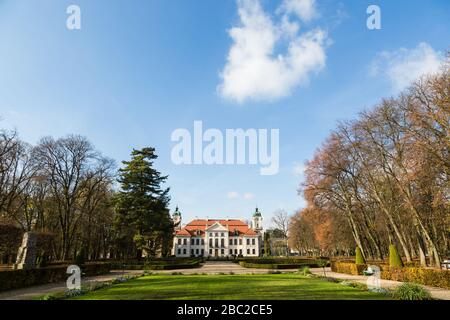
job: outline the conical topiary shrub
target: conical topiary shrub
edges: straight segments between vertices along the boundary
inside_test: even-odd
[[[358,247],[356,247],[356,256],[355,263],[358,264],[366,264],[366,262],[362,253],[361,249]]]
[[[389,247],[389,266],[392,267],[403,267],[403,263],[399,254],[395,246],[396,245],[391,244]]]

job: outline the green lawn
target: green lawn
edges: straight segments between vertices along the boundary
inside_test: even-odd
[[[337,283],[330,282],[317,278],[310,278],[295,274],[264,274],[260,275],[152,275],[139,278],[107,288],[92,292],[86,295],[78,297],[75,299],[92,300],[134,300],[157,299],[190,299],[198,300],[213,299],[287,299],[301,300],[314,299],[324,299],[328,300],[337,299],[341,300],[364,299],[388,299],[387,296],[366,291]]]

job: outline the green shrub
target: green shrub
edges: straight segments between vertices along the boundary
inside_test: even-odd
[[[306,276],[310,274],[311,274],[310,268],[307,266],[305,266],[299,269],[300,273],[304,276]]]
[[[425,289],[419,285],[418,284],[410,283],[405,283],[396,288],[396,289],[393,294],[394,298],[400,300],[431,300],[431,294]]]
[[[389,266],[392,267],[403,267],[403,264],[400,256],[395,246],[396,245],[391,244],[389,247]]]
[[[43,295],[42,300],[56,300],[59,298],[54,294],[48,294],[44,296]]]
[[[356,256],[355,263],[358,265],[366,264],[366,262],[362,253],[361,249],[358,247],[356,247]]]

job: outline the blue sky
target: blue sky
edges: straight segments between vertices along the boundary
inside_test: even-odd
[[[305,205],[296,191],[302,178],[301,167],[340,120],[353,118],[360,111],[375,104],[383,96],[395,95],[415,75],[434,70],[449,48],[450,32],[450,2],[446,0],[381,1],[243,0],[194,0],[110,1],[64,0],[0,0],[0,105],[1,127],[16,128],[25,141],[36,143],[41,136],[52,135],[58,137],[73,133],[87,136],[100,151],[119,162],[128,158],[132,148],[155,146],[159,155],[156,167],[169,176],[168,184],[171,188],[172,210],[178,203],[185,221],[195,217],[224,218],[249,218],[257,204],[263,213],[267,227],[273,210],[284,209],[291,213]],[[280,170],[276,176],[260,176],[258,166],[250,165],[238,166],[174,165],[169,157],[174,144],[169,138],[176,128],[192,129],[194,120],[202,120],[205,128],[231,129],[238,128],[280,128]],[[229,30],[233,27],[259,38],[247,28],[238,11],[246,6],[259,9],[254,19],[263,16],[278,29],[284,16],[301,27],[295,35],[280,34],[270,55],[265,55],[266,62],[275,62],[279,54],[289,60],[287,48],[303,35],[321,30],[325,36],[319,47],[323,60],[314,54],[298,60],[301,65],[296,69],[289,65],[249,84],[253,87],[246,91],[231,82],[246,80],[239,61],[226,60],[231,48],[243,44],[230,36]],[[66,25],[66,7],[76,3],[81,9],[82,30],[67,30]],[[369,30],[366,26],[367,8],[371,3],[381,7],[382,30]],[[311,11],[288,10],[286,4],[297,2],[307,6]],[[234,88],[231,94],[224,94],[219,87],[225,83]],[[231,65],[232,74],[229,80],[223,78],[225,67]],[[264,87],[268,84],[281,89],[281,94],[271,87],[262,91],[258,85]],[[283,79],[286,72],[290,77],[285,83],[276,79]],[[256,50],[262,50],[258,39]]]

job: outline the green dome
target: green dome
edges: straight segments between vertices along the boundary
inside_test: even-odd
[[[255,213],[254,212],[253,217],[261,217],[262,216],[258,208],[256,208]]]
[[[177,206],[174,213],[173,212],[173,216],[181,216],[181,212],[179,210],[178,206]]]

